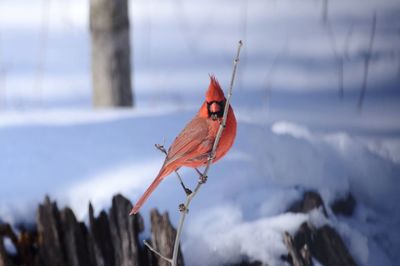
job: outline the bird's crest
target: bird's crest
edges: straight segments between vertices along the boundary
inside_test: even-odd
[[[206,93],[206,101],[208,102],[217,101],[217,102],[225,100],[225,97],[223,92],[218,81],[216,79],[214,75],[210,75],[210,84],[208,89]]]

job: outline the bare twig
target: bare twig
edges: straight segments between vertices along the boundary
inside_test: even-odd
[[[349,43],[351,38],[353,25],[350,26],[345,38],[342,51],[340,54],[338,48],[333,28],[329,20],[328,19],[326,23],[327,29],[327,31],[331,41],[331,46],[335,60],[337,65],[338,81],[338,94],[339,98],[343,99],[344,95],[344,67],[345,59],[349,59],[348,51],[349,47]]]
[[[153,248],[146,240],[143,241],[144,245],[145,245],[153,252],[161,258],[171,263],[172,265],[172,260],[166,257]]]
[[[344,62],[343,58],[344,56],[338,52],[336,40],[334,32],[331,24],[328,19],[326,22],[325,22],[327,26],[328,34],[331,40],[331,46],[337,66],[338,80],[338,85],[339,91],[338,89],[338,94],[340,98],[343,98],[344,92],[343,78]]]
[[[234,64],[233,71],[230,83],[229,91],[227,95],[227,99],[225,105],[223,118],[217,133],[213,146],[212,150],[208,159],[208,162],[203,173],[202,172],[202,177],[207,177],[208,172],[210,168],[212,162],[215,157],[217,147],[223,131],[225,127],[232,94],[233,86],[237,69],[237,65],[238,65],[241,48],[243,44],[241,39],[238,44],[238,48],[236,56],[234,60]],[[173,254],[172,261],[172,266],[176,266],[178,256],[179,244],[182,231],[186,215],[188,210],[189,210],[189,206],[192,200],[198,192],[201,187],[204,183],[201,177],[193,193],[187,196],[186,202],[184,205],[184,211],[181,211],[181,215],[178,227],[175,241]]]
[[[370,61],[372,56],[372,51],[376,28],[376,11],[373,16],[371,31],[370,39],[368,48],[364,61],[364,73],[362,85],[360,94],[358,102],[358,110],[362,112],[363,103],[367,87],[368,74]]]
[[[234,60],[234,65],[229,90],[227,96],[223,117],[213,144],[213,146],[208,158],[208,162],[202,174],[198,169],[196,169],[200,176],[198,183],[193,192],[189,194],[187,194],[185,203],[179,205],[179,209],[181,213],[174,244],[173,254],[172,259],[167,258],[154,249],[149,243],[145,242],[144,243],[148,248],[159,256],[163,259],[171,263],[172,266],[176,266],[177,264],[178,255],[180,240],[186,216],[189,210],[189,205],[200,189],[205,182],[211,164],[215,157],[216,151],[218,145],[223,131],[225,127],[232,94],[233,86],[236,74],[237,67],[239,60],[240,51],[243,44],[241,39],[238,44],[238,48],[236,56]],[[156,145],[157,148],[163,152],[162,145]]]

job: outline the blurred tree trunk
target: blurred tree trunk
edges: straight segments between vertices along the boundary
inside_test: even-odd
[[[128,106],[133,106],[133,97],[131,85],[130,43],[128,4],[127,0],[90,0],[90,24],[92,51],[92,72],[93,102],[94,106],[99,107]]]

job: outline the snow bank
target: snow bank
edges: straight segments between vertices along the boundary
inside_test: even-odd
[[[284,265],[277,254],[286,254],[286,248],[282,241],[282,235],[285,230],[294,233],[301,223],[307,220],[307,215],[303,214],[285,214],[279,215],[269,218],[262,218],[255,221],[244,221],[242,215],[241,210],[234,206],[224,205],[219,205],[199,214],[196,214],[186,228],[186,236],[187,240],[182,247],[189,265],[218,265],[237,262],[245,258],[267,262],[272,265]]]
[[[197,265],[201,258],[210,258],[206,265],[216,265],[230,262],[241,257],[277,263],[284,250],[280,234],[285,230],[294,231],[301,222],[309,220],[316,225],[329,223],[339,231],[356,259],[361,265],[372,265],[372,261],[385,261],[398,258],[394,251],[399,245],[395,226],[399,221],[399,164],[384,153],[371,149],[371,144],[386,138],[360,136],[341,131],[321,130],[324,120],[313,128],[288,120],[269,123],[254,120],[249,123],[238,107],[239,128],[236,144],[224,160],[211,168],[209,180],[193,203],[184,235],[183,248],[189,265]],[[33,220],[35,206],[47,192],[62,205],[71,205],[81,220],[86,218],[88,201],[92,202],[96,211],[109,206],[111,195],[121,192],[135,201],[151,182],[162,162],[164,156],[151,147],[155,143],[162,143],[162,138],[166,137],[166,145],[172,141],[177,132],[195,111],[174,110],[166,108],[164,112],[155,110],[151,111],[144,108],[136,111],[100,112],[81,111],[29,113],[25,115],[10,113],[0,117],[0,170],[0,179],[6,181],[2,183],[0,198],[0,215],[4,221]],[[185,198],[175,177],[171,176],[165,179],[143,208],[144,213],[153,207],[169,211],[174,223],[178,220],[177,205]],[[332,218],[327,221],[315,214],[305,215],[281,214],[308,189],[317,190],[321,195]],[[328,205],[338,197],[342,197],[350,192],[356,197],[357,206],[355,218],[344,220],[334,216]],[[192,186],[196,181],[196,173],[188,169],[181,169],[186,182]],[[390,141],[400,140],[391,136]]]

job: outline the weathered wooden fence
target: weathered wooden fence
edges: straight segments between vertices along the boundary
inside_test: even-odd
[[[165,265],[165,262],[160,260],[139,243],[139,233],[144,230],[143,220],[140,214],[133,216],[127,216],[132,207],[130,202],[120,194],[112,198],[112,206],[108,213],[101,211],[99,215],[95,218],[93,207],[89,205],[89,227],[77,220],[73,212],[69,207],[59,210],[56,203],[51,201],[48,197],[39,205],[36,220],[36,226],[29,229],[19,226],[18,235],[13,231],[10,225],[4,224],[0,226],[0,266],[12,266],[16,265],[39,266],[137,266],[151,265],[158,266]],[[154,209],[151,213],[151,242],[153,246],[167,256],[172,256],[173,243],[176,231],[172,226],[167,213],[162,215]],[[15,254],[9,254],[4,247],[4,238],[9,238],[16,250]],[[183,265],[183,258],[180,254],[180,265]]]
[[[57,204],[47,197],[37,210],[36,224],[31,226],[16,225],[18,235],[9,224],[0,224],[0,266],[137,266],[170,266],[167,262],[162,260],[157,257],[139,242],[139,235],[144,229],[143,219],[140,215],[128,216],[132,206],[129,200],[120,195],[115,195],[112,200],[112,205],[108,212],[102,211],[95,217],[93,208],[89,203],[89,216],[88,227],[84,222],[78,222],[71,208],[58,209]],[[288,261],[291,265],[302,266],[313,265],[312,258],[327,266],[352,266],[356,264],[338,233],[329,224],[316,229],[312,224],[304,223],[293,236],[286,233],[281,237],[288,249],[287,254],[282,254],[282,260]],[[156,209],[150,212],[151,237],[148,241],[165,256],[171,257],[176,231],[172,226],[167,213],[161,215]],[[316,208],[322,208],[324,215],[328,217],[324,203],[319,195],[314,192],[306,192],[301,200],[294,203],[287,211],[292,212],[308,212]],[[334,203],[330,208],[338,215],[352,215],[355,205],[354,200],[350,194],[346,199]],[[262,266],[260,261],[250,261],[244,257],[242,262],[225,266]],[[15,248],[15,252],[7,251],[4,245],[4,238],[8,238]],[[179,260],[179,265],[185,265],[180,251]]]

